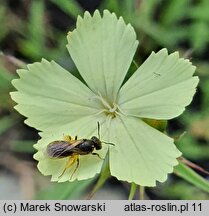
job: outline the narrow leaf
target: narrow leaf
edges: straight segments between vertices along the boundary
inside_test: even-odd
[[[186,165],[181,162],[180,162],[178,166],[175,167],[174,172],[174,173],[182,178],[187,181],[199,188],[209,193],[209,181],[206,180]]]

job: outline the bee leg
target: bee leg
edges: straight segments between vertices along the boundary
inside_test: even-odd
[[[73,138],[69,135],[65,135],[64,138],[65,141],[69,142],[73,140]]]
[[[79,139],[78,138],[77,134],[75,137],[75,140]]]
[[[72,155],[66,165],[63,171],[59,177],[57,178],[61,178],[67,169],[73,165],[77,159],[78,157],[78,155]]]
[[[92,155],[96,155],[97,156],[101,159],[104,160],[104,158],[101,158],[99,154],[97,153],[92,153]]]
[[[77,163],[76,167],[70,177],[71,180],[74,174],[78,168],[80,163],[79,162],[79,156],[77,154]]]

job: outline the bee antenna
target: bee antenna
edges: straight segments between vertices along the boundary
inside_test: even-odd
[[[112,143],[101,141],[103,143],[115,146],[115,145],[116,144]]]
[[[100,125],[98,121],[97,124],[98,128],[97,126],[98,132],[98,137],[100,140]]]
[[[100,141],[100,124],[98,120],[97,124],[98,128],[98,137]],[[106,144],[115,146],[115,144],[114,143],[104,142],[106,141],[101,141],[101,142]]]

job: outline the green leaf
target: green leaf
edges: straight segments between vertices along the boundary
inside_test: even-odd
[[[189,10],[189,8],[191,0],[169,0],[171,1],[167,1],[167,3],[164,8],[166,8],[165,9],[162,14],[163,14],[161,18],[162,22],[162,24],[167,26],[169,27],[175,24],[177,24],[185,17],[186,17]]]
[[[176,158],[180,156],[181,154],[174,145],[173,140],[157,130],[154,129],[148,125],[138,118],[121,116],[120,118],[116,118],[112,120],[110,131],[110,139],[115,145],[110,152],[110,170],[111,174],[121,180],[127,181],[131,183],[133,182],[138,185],[145,186],[156,186],[156,181],[164,182],[167,178],[167,174],[172,172],[174,166],[178,164]]]
[[[0,118],[0,135],[7,131],[7,130],[13,126],[16,122],[11,116],[7,116]]]
[[[110,159],[106,158],[107,159],[104,163],[101,173],[95,185],[94,186],[94,187],[90,193],[88,197],[88,199],[91,199],[98,190],[103,186],[106,181],[110,176],[109,164],[109,160]]]
[[[12,92],[11,95],[12,99],[18,103],[15,107],[20,113],[28,118],[26,122],[28,125],[40,130],[48,130],[55,129],[87,115],[98,113],[98,104],[95,100],[95,95],[82,83],[67,71],[53,61],[49,62],[43,59],[42,62],[28,65],[28,70],[22,69],[17,71],[20,77],[20,79],[13,80],[12,83],[19,92]]]
[[[135,32],[133,28],[130,24],[126,25],[122,17],[118,19],[114,13],[104,10],[103,18],[97,10],[92,17],[87,11],[84,15],[84,18],[78,17],[76,30],[68,34],[68,43],[67,47],[70,54],[81,75],[88,85],[90,89],[96,93],[94,94],[100,94],[105,98],[112,102],[116,100],[117,93],[124,79],[136,50],[138,44]]]
[[[45,13],[44,5],[44,1],[40,1],[40,0],[38,1],[33,1],[31,6],[30,15],[30,22],[28,26],[28,29],[30,34],[29,36],[32,41],[35,49],[37,44],[40,49],[41,49],[41,45],[43,48],[44,42],[44,35],[45,31],[44,24],[44,11]],[[38,10],[38,14],[37,12]]]
[[[75,17],[73,18],[77,18],[77,16],[83,13],[83,10],[81,6],[76,2],[78,1],[72,0],[68,1],[64,0],[58,0],[60,1],[55,0],[51,0],[51,2],[53,2],[55,4],[62,10],[70,16]]]
[[[29,56],[35,59],[43,57],[41,55],[46,52],[45,51],[45,28],[46,30],[44,23],[44,11],[45,13],[44,5],[44,1],[38,0],[40,1],[32,1],[30,12],[29,22],[27,26],[27,32],[26,39],[20,41],[20,47],[19,45],[20,50],[25,53],[25,55]]]
[[[4,3],[5,2],[1,2],[0,9],[0,18],[1,22],[0,29],[0,41],[2,41],[8,33],[9,31],[9,26],[7,22],[8,20],[8,12],[6,7]]]
[[[209,8],[209,4],[208,0],[201,0],[203,1],[199,1],[198,4],[194,4],[194,6],[189,9],[189,11],[188,18],[192,19],[198,22],[198,21],[200,22],[202,21],[209,22],[209,16],[208,12]]]
[[[209,181],[208,181],[195,172],[190,168],[181,162],[179,162],[179,165],[175,167],[174,172],[175,173],[182,178],[190,183],[203,190],[209,193]]]
[[[184,111],[186,106],[190,103],[196,90],[196,87],[199,79],[192,76],[196,68],[187,60],[179,58],[177,51],[169,56],[166,49],[163,49],[156,54],[153,52],[148,58],[139,68],[128,81],[120,88],[118,103],[122,111],[127,115],[145,118],[158,119],[170,119],[180,115]]]
[[[120,6],[122,2],[119,3],[119,0],[103,0],[102,2],[101,0],[101,4],[100,8],[103,9],[103,10],[108,8],[109,11],[113,11],[117,14],[121,12],[120,9],[121,9]]]
[[[193,22],[190,28],[190,35],[189,40],[190,40],[195,51],[200,52],[204,51],[206,49],[207,45],[209,42],[209,34],[208,23],[202,22]]]
[[[201,141],[197,142],[194,136],[193,138],[191,134],[186,134],[176,143],[179,150],[183,152],[185,157],[194,160],[205,160],[209,159],[209,146],[207,145],[201,145]]]
[[[16,141],[11,141],[10,146],[11,146],[11,150],[15,152],[32,153],[30,154],[35,153],[35,149],[33,147],[34,141],[28,140],[14,140]]]
[[[91,184],[93,179],[89,180],[83,181],[77,181],[69,183],[70,182],[60,183],[61,184],[51,183],[50,185],[43,189],[39,191],[36,195],[36,199],[41,200],[59,200],[74,199],[72,200],[80,199],[82,196],[85,189]]]
[[[155,192],[156,196],[160,197],[164,196],[163,197],[162,199],[166,198],[168,199],[181,200],[207,200],[209,199],[209,195],[208,193],[203,191],[187,182],[183,180],[181,181],[173,182],[167,183],[169,184],[164,184]]]

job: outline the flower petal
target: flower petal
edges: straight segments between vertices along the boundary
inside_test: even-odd
[[[167,179],[167,174],[172,172],[174,166],[178,164],[177,158],[182,154],[177,149],[173,142],[173,140],[167,136],[151,127],[138,118],[134,117],[127,117],[119,117],[112,120],[110,132],[110,138],[111,142],[115,143],[115,148],[111,148],[110,155],[110,168],[111,174],[121,180],[132,182],[142,186],[155,186],[157,181],[163,182]]]
[[[118,19],[114,13],[104,10],[103,18],[97,10],[92,17],[88,12],[85,12],[83,20],[80,16],[77,21],[76,29],[68,35],[68,43],[67,47],[72,58],[80,73],[88,85],[96,94],[100,93],[103,97],[108,99],[113,102],[123,81],[136,50],[138,43],[134,29],[130,24],[126,25],[122,17]]]
[[[95,99],[95,96],[93,92],[76,78],[67,71],[54,62],[49,62],[43,59],[42,62],[28,65],[28,70],[22,69],[18,71],[20,78],[12,81],[13,84],[18,91],[11,93],[11,96],[14,101],[18,103],[15,108],[24,116],[29,117],[26,121],[27,124],[40,130],[46,130],[56,128],[75,120],[83,116],[93,114],[98,112],[99,105]]]
[[[34,156],[35,159],[39,161],[38,168],[43,175],[52,175],[52,181],[57,181],[62,182],[67,181],[82,180],[94,177],[98,172],[99,174],[103,163],[103,160],[96,156],[91,154],[87,155],[83,155],[79,157],[80,164],[77,170],[70,180],[71,173],[75,170],[76,163],[71,167],[67,169],[63,176],[59,178],[67,163],[70,157],[68,157],[61,159],[52,159],[47,156],[46,151],[47,145],[51,142],[58,140],[63,140],[63,135],[70,135],[74,138],[77,134],[79,139],[90,139],[92,135],[97,136],[97,121],[99,121],[101,128],[105,119],[102,115],[98,116],[94,116],[90,115],[92,116],[87,116],[63,126],[54,131],[50,131],[41,133],[42,139],[38,141],[38,143],[34,146],[38,151]],[[102,149],[98,151],[93,151],[98,153],[101,158],[105,158],[108,148],[105,144]],[[105,134],[103,132],[102,136]]]
[[[184,110],[185,106],[189,105],[195,93],[198,82],[198,77],[192,77],[195,70],[195,67],[187,60],[180,58],[177,52],[170,55],[169,56],[166,49],[163,49],[155,54],[154,51],[144,63],[122,87],[119,93],[119,98],[118,103],[121,109],[125,114],[138,117],[142,117],[156,119],[171,119],[181,114]]]

